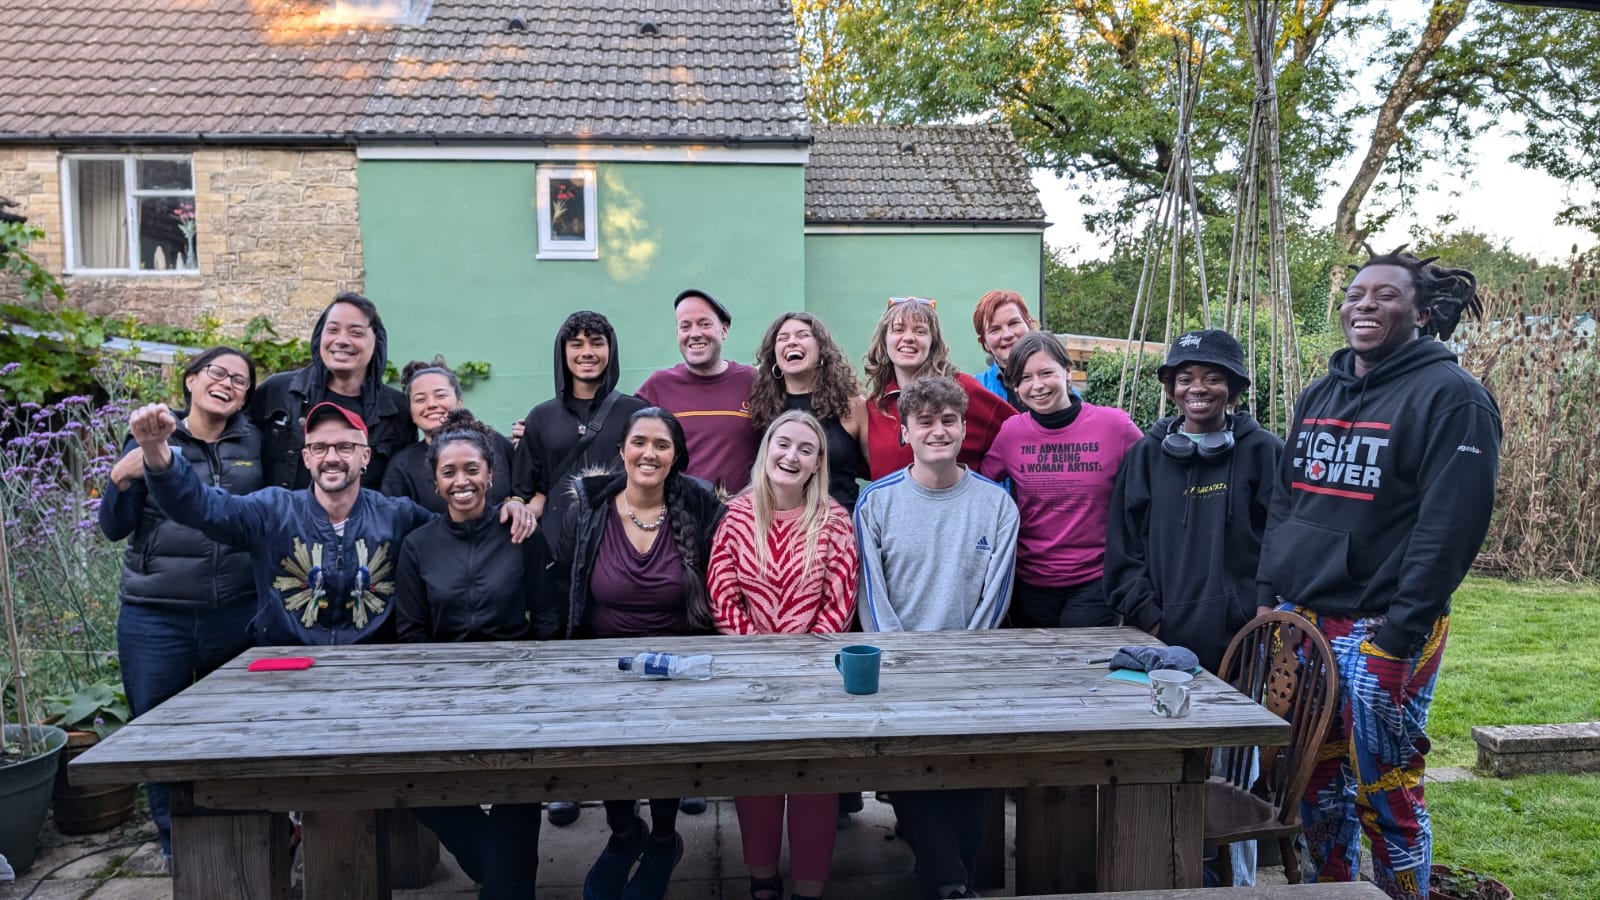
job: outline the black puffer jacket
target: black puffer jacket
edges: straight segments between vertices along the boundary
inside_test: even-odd
[[[500,506],[490,503],[478,519],[458,523],[443,516],[409,533],[402,545],[395,584],[394,617],[400,642],[449,642],[548,638],[558,631],[557,605],[544,593],[537,569],[542,563],[541,542],[536,536],[514,545],[508,529],[499,522]]]
[[[248,413],[263,436],[262,460],[267,484],[292,489],[308,487],[312,481],[299,452],[304,446],[305,414],[317,403],[332,399],[327,388],[329,373],[320,356],[320,342],[331,305],[318,319],[311,335],[312,363],[304,368],[272,375],[257,387]],[[340,405],[356,404],[368,429],[372,458],[362,477],[362,487],[380,490],[388,461],[401,449],[419,440],[404,394],[382,383],[387,357],[387,331],[380,323],[374,330],[375,348],[359,398],[340,398]]]
[[[257,594],[248,550],[213,541],[198,530],[174,523],[149,496],[146,481],[140,477],[124,491],[108,480],[99,507],[99,526],[111,541],[128,537],[119,591],[120,602],[137,605],[210,609],[237,603],[255,604]],[[218,441],[212,445],[190,434],[182,418],[169,444],[193,466],[203,482],[237,494],[249,494],[265,484],[260,459],[261,435],[242,412],[231,417]],[[123,450],[124,454],[138,445],[130,439]]]

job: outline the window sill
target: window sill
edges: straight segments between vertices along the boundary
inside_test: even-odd
[[[98,269],[68,269],[63,272],[63,277],[96,277],[119,278],[123,277],[142,278],[176,277],[183,278],[200,277],[203,273],[197,269],[165,270]]]
[[[537,260],[598,260],[598,250],[573,250],[571,251],[540,251],[536,256]]]

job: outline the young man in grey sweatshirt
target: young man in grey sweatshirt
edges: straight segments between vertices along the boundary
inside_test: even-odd
[[[908,385],[898,398],[902,438],[913,448],[913,465],[870,484],[861,494],[854,514],[862,567],[859,603],[865,631],[930,631],[998,628],[1009,604],[1019,519],[1017,508],[1005,489],[956,462],[965,434],[966,394],[953,379],[927,376]],[[897,791],[892,796],[902,832],[916,855],[915,871],[926,897],[977,897],[972,888],[987,789],[939,791]]]

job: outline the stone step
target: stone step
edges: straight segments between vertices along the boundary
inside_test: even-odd
[[[1498,777],[1543,773],[1581,774],[1600,772],[1600,722],[1472,727],[1472,736],[1478,747],[1478,766]]]

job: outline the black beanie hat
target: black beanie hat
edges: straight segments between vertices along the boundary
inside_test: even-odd
[[[674,309],[685,300],[691,298],[700,298],[710,305],[724,326],[731,326],[731,314],[726,307],[710,294],[702,290],[691,288],[683,291],[674,298]]]

